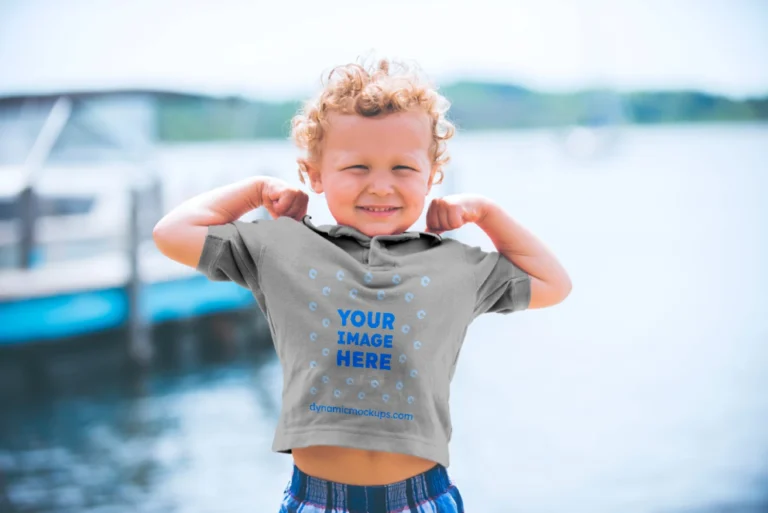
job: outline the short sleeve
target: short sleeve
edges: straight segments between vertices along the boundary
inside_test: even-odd
[[[475,276],[476,292],[474,311],[474,318],[484,313],[501,313],[506,314],[527,309],[530,303],[531,293],[531,277],[507,258],[498,252],[487,252],[477,247],[467,247],[465,252],[466,258]]]
[[[256,221],[246,222],[238,220],[227,224],[209,226],[200,259],[196,268],[200,272],[213,281],[231,281],[254,292],[259,291],[259,270],[265,245],[263,224],[269,221]]]

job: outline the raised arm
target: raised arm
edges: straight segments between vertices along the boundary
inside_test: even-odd
[[[518,223],[500,207],[493,202],[487,201],[476,223],[490,238],[499,252],[525,272],[531,276],[531,297],[529,309],[543,308],[560,303],[570,294],[572,287],[570,277],[554,255],[540,240]]]
[[[427,229],[436,233],[456,229],[466,223],[475,223],[490,237],[498,252],[531,277],[531,293],[529,309],[542,308],[560,303],[570,294],[572,287],[570,277],[554,255],[540,240],[518,223],[499,206],[492,201],[482,196],[470,194],[459,194],[434,199],[429,208],[427,216]]]
[[[154,227],[153,236],[154,241],[161,253],[175,261],[194,268],[198,264],[208,231],[209,226],[229,223],[238,219],[248,212],[263,205],[273,217],[284,215],[299,219],[305,215],[308,199],[305,193],[276,178],[256,176],[216,188],[193,197],[180,204],[163,217]]]

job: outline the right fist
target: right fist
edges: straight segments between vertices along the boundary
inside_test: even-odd
[[[261,191],[261,205],[264,206],[273,219],[284,216],[300,221],[307,214],[308,195],[300,189],[293,187],[288,183],[276,178],[268,178],[263,184]]]

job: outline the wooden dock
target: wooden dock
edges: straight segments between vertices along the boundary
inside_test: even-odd
[[[212,334],[214,341],[240,338],[270,341],[252,292],[234,283],[214,282],[195,270],[173,261],[157,251],[151,233],[154,225],[168,209],[194,193],[252,173],[253,150],[228,147],[208,160],[194,177],[190,172],[190,164],[200,162],[200,154],[175,159],[159,149],[156,131],[156,94],[138,91],[99,91],[82,93],[19,96],[0,99],[0,118],[12,144],[3,148],[20,156],[2,168],[5,178],[0,184],[0,379],[24,366],[34,369],[43,358],[60,362],[66,358],[78,359],[88,345],[92,350],[115,345],[114,356],[144,367],[152,361],[156,350],[164,350],[170,345],[188,346],[185,340],[201,331],[196,320],[230,326]],[[165,337],[164,330],[175,323],[179,329]],[[108,356],[94,357],[95,366],[101,366]],[[257,325],[264,338],[248,331]],[[247,335],[227,336],[227,331],[241,332]],[[260,217],[267,213],[253,211],[250,216]]]
[[[127,287],[131,279],[130,260],[125,253],[116,252],[73,261],[67,261],[32,269],[4,269],[0,271],[0,346],[26,343],[82,335],[121,326],[129,320],[129,297]],[[255,301],[250,291],[233,283],[212,282],[195,270],[171,260],[159,253],[151,241],[144,241],[138,250],[141,298],[141,316],[147,324],[183,319],[252,306]]]

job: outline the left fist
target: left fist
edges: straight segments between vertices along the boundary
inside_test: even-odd
[[[489,200],[481,196],[469,194],[458,194],[432,199],[426,217],[427,232],[440,233],[456,229],[467,223],[476,223],[484,217]]]

